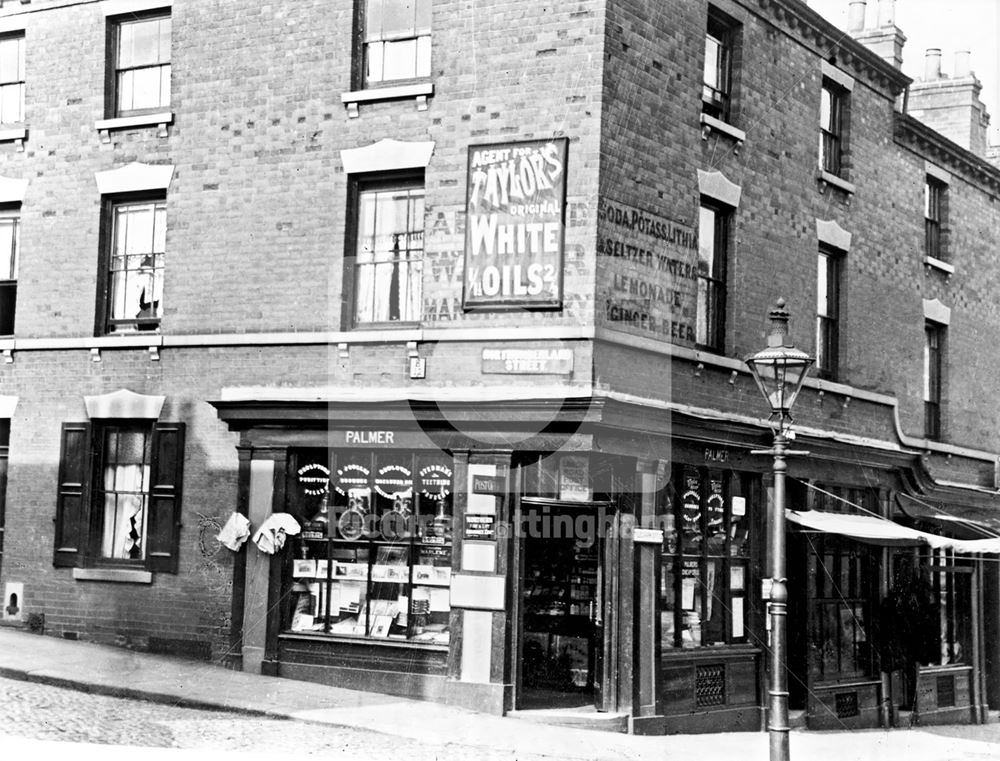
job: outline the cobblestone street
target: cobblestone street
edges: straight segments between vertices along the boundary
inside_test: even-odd
[[[443,743],[439,745],[359,730],[180,707],[97,695],[52,686],[0,678],[0,725],[7,734],[38,740],[187,749],[201,751],[248,751],[256,753],[371,761],[380,758],[405,758],[409,761],[464,761],[471,758],[492,761],[531,760],[554,757],[516,755],[509,751]]]

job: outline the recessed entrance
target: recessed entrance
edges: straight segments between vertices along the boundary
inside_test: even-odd
[[[522,539],[521,648],[519,709],[593,706],[600,691],[604,612],[603,578],[603,549],[597,505],[549,501],[537,502],[522,502]]]

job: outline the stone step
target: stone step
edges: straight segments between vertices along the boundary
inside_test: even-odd
[[[624,733],[628,732],[628,714],[624,713],[598,712],[592,705],[566,708],[530,709],[517,710],[506,712],[508,717],[536,723],[600,731]]]

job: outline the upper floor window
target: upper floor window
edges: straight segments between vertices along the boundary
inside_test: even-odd
[[[819,163],[822,170],[837,176],[842,176],[844,172],[844,159],[847,118],[847,110],[848,92],[830,80],[824,79],[821,91]]]
[[[0,37],[0,123],[5,124],[17,123],[24,120],[25,83],[25,37],[23,33]]]
[[[14,334],[19,252],[19,209],[18,210],[0,211],[0,335],[7,336]]]
[[[726,271],[730,212],[723,207],[703,200],[699,212],[699,252],[697,276],[696,343],[701,347],[714,351],[722,351],[724,347],[726,295]]]
[[[420,321],[422,298],[424,211],[424,185],[422,177],[399,181],[358,185],[357,237],[354,261],[354,321],[355,325]]]
[[[945,255],[943,243],[943,229],[945,221],[947,184],[928,175],[925,181],[925,256],[944,261]]]
[[[429,77],[431,69],[431,0],[364,0],[363,39],[364,85],[369,86],[392,81]]]
[[[733,70],[738,25],[731,19],[710,7],[705,40],[705,53],[703,79],[702,113],[723,121],[729,121],[731,113]]]
[[[835,379],[838,373],[840,346],[841,257],[837,252],[822,246],[818,251],[817,264],[816,340],[816,370],[820,377]]]
[[[110,419],[87,423],[64,423],[56,523],[55,566],[123,565],[154,571],[176,572],[180,517],[180,492],[183,455],[184,424]]]
[[[169,13],[159,12],[154,15],[121,17],[113,21],[110,27],[114,42],[113,116],[147,113],[168,107],[170,103],[170,76],[171,18]]]
[[[110,333],[157,329],[163,313],[163,286],[166,232],[166,201],[161,198],[148,200],[118,200],[108,203],[105,220],[107,245],[103,260],[102,274],[105,285],[105,318],[102,332]]]
[[[925,436],[930,439],[939,439],[941,435],[941,414],[943,355],[945,334],[945,326],[928,320],[925,324],[924,365],[923,369],[924,383],[923,393],[925,414]]]

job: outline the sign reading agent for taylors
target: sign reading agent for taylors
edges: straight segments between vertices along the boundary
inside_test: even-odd
[[[561,309],[565,218],[567,138],[470,146],[468,158],[464,301],[465,309],[542,308]]]

